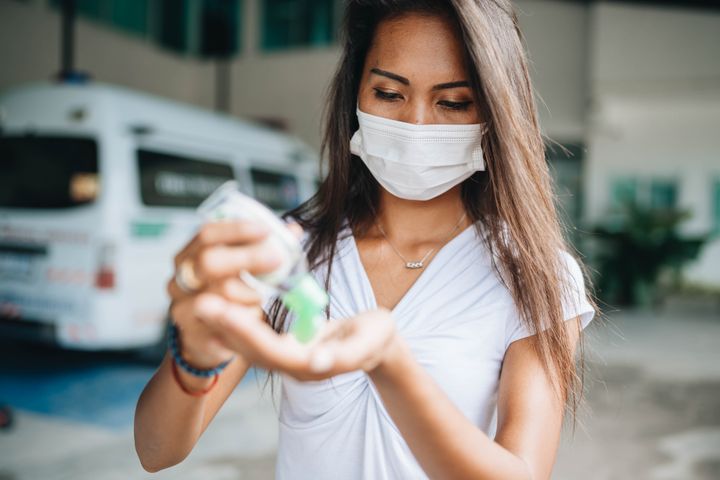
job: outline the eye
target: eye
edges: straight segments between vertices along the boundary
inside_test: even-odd
[[[448,110],[459,111],[466,111],[473,102],[471,101],[458,102],[448,101],[441,101],[437,103]]]
[[[388,92],[381,90],[377,88],[374,88],[375,93],[375,97],[378,98],[382,100],[387,100],[391,101],[401,99],[402,95],[398,93],[394,92]]]

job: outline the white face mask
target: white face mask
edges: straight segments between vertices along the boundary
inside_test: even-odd
[[[362,159],[378,182],[393,195],[410,200],[428,200],[445,192],[469,177],[475,172],[485,170],[481,141],[484,124],[428,124],[422,125],[407,123],[365,113],[357,108],[359,127],[350,140],[350,151]]]

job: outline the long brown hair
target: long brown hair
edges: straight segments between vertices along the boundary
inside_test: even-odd
[[[317,193],[306,202],[285,214],[299,223],[309,233],[307,251],[311,268],[327,267],[326,288],[330,289],[330,270],[343,220],[347,219],[353,231],[364,234],[372,223],[371,212],[378,210],[380,187],[363,162],[353,156],[349,149],[350,137],[359,128],[355,110],[363,66],[377,26],[381,21],[411,12],[442,16],[451,20],[461,35],[470,83],[489,131],[483,136],[486,171],[476,173],[461,185],[463,205],[474,222],[483,224],[489,235],[482,235],[494,261],[494,268],[512,295],[524,323],[532,332],[538,332],[535,348],[559,395],[574,414],[582,391],[582,383],[564,326],[561,297],[571,291],[559,252],[570,250],[557,214],[551,176],[546,161],[522,37],[515,12],[509,0],[355,0],[348,2],[342,32],[342,56],[329,89],[324,117],[324,127],[321,154],[327,161],[327,173]],[[278,301],[270,309],[270,322],[277,331],[283,330],[287,312]],[[579,261],[587,286],[591,285],[586,270]],[[581,335],[579,351],[582,360],[583,351]],[[588,301],[595,307],[595,301],[588,295]]]

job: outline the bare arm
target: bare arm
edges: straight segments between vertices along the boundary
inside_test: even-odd
[[[243,325],[263,325],[267,328],[267,319],[260,306],[261,300],[258,294],[243,283],[237,275],[244,270],[255,272],[268,271],[277,265],[276,252],[265,250],[261,241],[266,234],[260,226],[241,222],[224,222],[204,225],[198,233],[175,257],[176,270],[183,262],[191,261],[196,275],[202,281],[202,288],[194,292],[182,290],[172,277],[166,287],[171,300],[170,316],[180,332],[181,355],[189,363],[198,368],[211,368],[235,355],[234,359],[220,375],[217,383],[207,394],[198,397],[188,394],[181,389],[173,375],[171,357],[167,354],[140,396],[136,409],[134,422],[135,446],[141,464],[146,470],[154,472],[177,464],[187,456],[220,408],[246,373],[253,358],[241,352],[243,345],[226,346],[224,332],[213,329],[207,318],[207,305],[219,305],[224,312],[232,310]],[[189,391],[201,391],[210,386],[212,379],[195,377],[178,368],[180,382]]]
[[[150,472],[155,472],[179,463],[189,454],[200,437],[226,400],[247,372],[249,364],[240,357],[236,357],[221,374],[217,384],[207,395],[196,397],[187,394],[181,390],[173,377],[170,358],[167,354],[158,369],[141,394],[137,405],[134,424],[135,432],[135,447],[143,468]],[[189,390],[200,390],[206,388],[211,380],[194,377],[180,370],[181,380]]]
[[[550,477],[555,460],[562,422],[563,406],[558,400],[529,339],[523,339],[512,343],[506,353],[501,375],[498,399],[498,431],[494,441],[469,421],[414,359],[402,341],[398,339],[381,365],[369,373],[382,398],[384,404],[419,463],[431,478],[520,479],[545,479]],[[579,336],[578,320],[567,322],[568,332],[574,344]]]

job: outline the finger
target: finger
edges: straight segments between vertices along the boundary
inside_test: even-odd
[[[193,293],[181,289],[176,280],[174,274],[168,281],[166,285],[166,291],[170,298],[173,302],[182,300],[193,296]]]
[[[238,338],[242,338],[258,355],[257,359],[267,368],[291,372],[307,370],[310,356],[310,352],[307,346],[302,345],[291,335],[284,334],[280,335],[276,332],[265,322],[257,322],[247,321],[240,306],[233,305],[226,312],[228,330]]]
[[[196,305],[195,314],[205,322],[210,328],[215,330],[225,343],[232,348],[240,348],[251,355],[253,361],[267,368],[289,371],[307,371],[309,358],[309,349],[303,346],[292,337],[287,335],[278,335],[267,323],[255,320],[246,307],[228,303],[218,296],[210,294],[205,294]]]
[[[170,315],[174,324],[179,328],[186,328],[188,323],[189,322],[194,320],[194,306],[195,298],[191,296],[177,301],[172,302],[170,306]]]
[[[216,246],[204,249],[197,254],[194,269],[196,275],[201,282],[208,283],[228,276],[237,276],[243,271],[258,274],[269,272],[277,268],[283,262],[283,254],[277,247],[271,244],[262,243],[239,247],[235,246]]]
[[[243,281],[239,278],[235,277],[227,277],[210,284],[206,290],[208,292],[217,294],[222,296],[227,300],[247,306],[259,306],[262,301],[262,297],[258,291],[250,287]]]
[[[176,256],[174,261],[176,269],[184,259],[197,253],[202,248],[206,248],[218,244],[230,244],[239,245],[259,242],[266,237],[269,231],[267,227],[261,223],[247,220],[228,220],[211,222],[202,225],[194,237]]]
[[[342,321],[332,320],[322,323],[310,341],[306,345],[312,349],[316,345],[324,342],[328,342],[334,339],[343,337],[346,333],[342,333],[347,329],[346,321]]]
[[[337,329],[334,336],[314,346],[311,354],[310,365],[315,372],[331,371],[338,373],[360,369],[365,370],[373,366],[376,359],[380,357],[391,340],[394,329],[394,325],[389,313],[376,311],[359,315],[355,318],[340,322],[346,324]]]
[[[269,231],[267,226],[260,222],[251,220],[225,220],[208,222],[202,226],[197,235],[197,240],[201,245],[228,244],[246,244],[260,241],[268,235]]]

